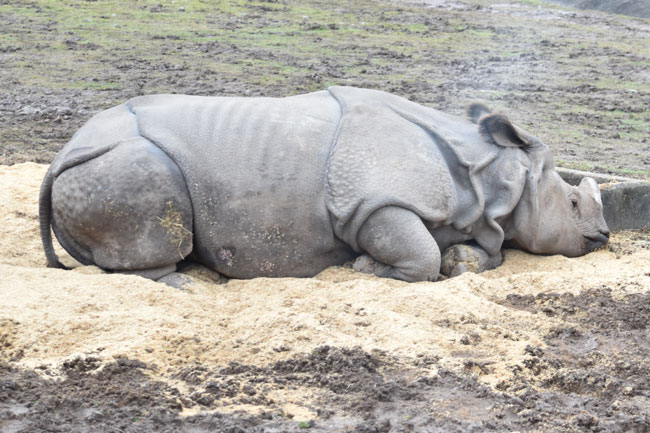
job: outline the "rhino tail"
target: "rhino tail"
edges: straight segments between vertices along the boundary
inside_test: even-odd
[[[59,260],[54,250],[51,231],[52,205],[52,189],[54,178],[51,166],[47,172],[41,186],[39,198],[39,212],[40,232],[48,267],[67,269]]]
[[[68,152],[61,162],[53,162],[46,174],[41,186],[39,198],[39,218],[41,238],[48,266],[52,268],[70,269],[60,262],[54,250],[51,231],[52,225],[52,190],[54,181],[57,176],[67,169],[83,163],[95,158],[108,152],[124,141],[103,146],[95,147],[79,147]],[[63,239],[59,239],[65,249],[77,260],[84,264],[91,264],[91,261],[86,258],[84,254],[80,254],[72,248],[73,243],[67,242]]]

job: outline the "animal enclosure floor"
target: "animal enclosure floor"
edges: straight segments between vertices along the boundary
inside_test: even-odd
[[[650,428],[650,390],[646,380],[650,373],[650,235],[639,231],[615,234],[609,248],[575,259],[536,256],[507,250],[503,267],[478,275],[469,273],[442,282],[411,284],[363,275],[346,268],[329,268],[314,278],[234,280],[222,285],[210,281],[198,268],[190,272],[193,283],[184,291],[137,277],[107,274],[94,267],[78,267],[70,271],[46,268],[39,238],[37,196],[46,165],[26,163],[0,169],[0,432],[35,431],[279,431],[395,431],[542,430],[569,431],[604,428],[608,431],[641,431]],[[67,264],[75,263],[58,249]]]
[[[385,90],[437,109],[461,115],[468,102],[481,99],[550,145],[559,166],[650,179],[650,156],[647,151],[650,125],[650,20],[568,9],[537,1],[485,0],[363,0],[332,2],[309,0],[204,2],[193,0],[154,6],[133,0],[70,2],[34,0],[0,2],[0,81],[6,84],[0,88],[0,164],[10,164],[27,161],[48,162],[83,123],[96,113],[141,94],[168,93],[233,96],[286,96],[320,90],[332,85],[347,85]]]

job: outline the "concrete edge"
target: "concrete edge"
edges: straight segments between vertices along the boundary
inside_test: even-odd
[[[599,184],[607,183],[630,182],[644,182],[637,179],[620,176],[610,175],[604,174],[558,167],[556,169],[562,178],[568,183],[572,185],[578,185],[582,178],[587,177],[591,177]]]
[[[650,229],[650,182],[626,177],[606,175],[577,170],[558,168],[557,171],[566,182],[572,185],[578,185],[584,177],[592,177],[600,186],[604,217],[610,231],[633,230],[645,230]]]

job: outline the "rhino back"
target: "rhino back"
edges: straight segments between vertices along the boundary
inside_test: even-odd
[[[231,277],[275,276],[280,275],[302,276],[313,275],[325,267],[347,260],[352,252],[333,235],[324,195],[324,176],[331,145],[340,117],[340,106],[326,91],[286,98],[232,98],[167,95],[136,98],[127,104],[136,117],[140,134],[152,141],[175,160],[186,178],[195,214],[194,229],[195,253],[200,261]]]

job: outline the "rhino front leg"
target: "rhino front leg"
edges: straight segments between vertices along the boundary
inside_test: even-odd
[[[477,245],[465,244],[457,244],[449,247],[445,250],[442,256],[441,273],[449,277],[454,277],[468,271],[478,273],[495,268],[501,264],[503,260],[500,250],[496,255],[490,256],[484,249]]]
[[[439,247],[419,216],[404,208],[389,206],[380,209],[373,213],[362,226],[358,234],[358,244],[374,260],[370,260],[365,256],[360,257],[355,263],[354,268],[363,272],[370,273],[380,276],[404,280],[409,282],[422,281],[435,281],[439,275],[441,257]]]

